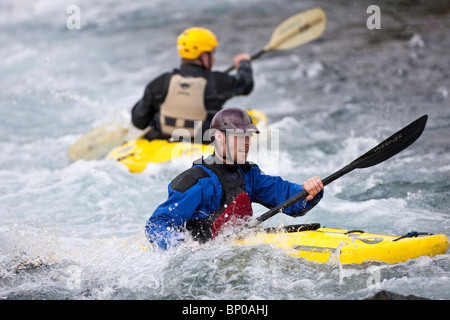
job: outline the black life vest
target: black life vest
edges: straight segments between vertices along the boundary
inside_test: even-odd
[[[205,242],[215,237],[225,229],[231,227],[235,227],[241,225],[253,215],[251,201],[245,189],[245,181],[244,176],[239,165],[215,164],[209,164],[202,159],[201,164],[215,173],[221,182],[222,188],[222,195],[220,205],[218,209],[210,214],[207,218],[202,218],[194,220],[189,220],[186,225],[186,229],[189,230],[195,239],[201,242]]]

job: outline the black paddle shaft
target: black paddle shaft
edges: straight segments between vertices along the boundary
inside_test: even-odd
[[[324,186],[332,182],[357,168],[365,168],[374,166],[390,158],[408,147],[418,139],[424,130],[428,116],[424,115],[399,131],[346,166],[326,178],[322,180]],[[286,208],[307,197],[308,194],[305,190],[287,200],[260,216],[256,219],[258,223],[262,222],[277,214]]]

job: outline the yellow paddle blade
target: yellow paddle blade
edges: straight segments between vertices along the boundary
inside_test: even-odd
[[[314,8],[295,15],[282,22],[274,31],[268,44],[264,47],[264,51],[283,50],[294,48],[317,38],[324,32],[326,25],[326,13],[320,8]]]
[[[67,153],[72,161],[82,160],[93,160],[100,159],[112,149],[123,142],[129,130],[119,123],[113,122],[94,128],[78,140],[69,148]]]

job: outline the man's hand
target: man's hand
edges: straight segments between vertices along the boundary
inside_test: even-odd
[[[303,183],[304,188],[309,194],[306,199],[308,201],[312,200],[316,194],[317,195],[324,187],[323,184],[320,178],[316,176],[317,177],[313,177],[304,182],[304,185]]]
[[[235,69],[237,70],[239,66],[240,61],[245,60],[251,60],[251,56],[249,54],[245,53],[240,53],[242,54],[239,54],[234,57],[234,61]]]

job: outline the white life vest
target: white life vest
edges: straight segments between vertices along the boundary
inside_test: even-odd
[[[206,121],[208,113],[204,103],[207,80],[202,77],[184,77],[179,74],[175,74],[171,76],[166,97],[160,108],[160,120],[161,132],[167,136],[172,136],[173,131],[177,129],[187,129],[192,138],[202,130],[201,123],[194,129],[195,121]]]

